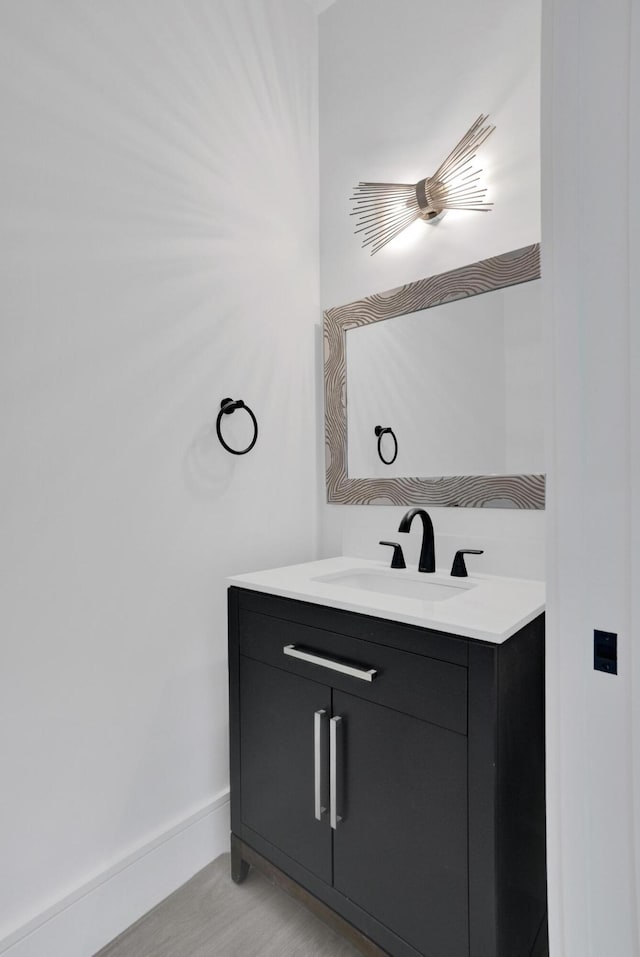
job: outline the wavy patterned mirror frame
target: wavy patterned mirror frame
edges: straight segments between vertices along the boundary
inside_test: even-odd
[[[545,505],[545,474],[501,475],[352,479],[347,475],[346,332],[351,329],[449,302],[527,282],[540,277],[540,245],[536,244],[424,279],[343,306],[330,309],[324,313],[325,419],[327,501],[331,503],[373,505],[415,505],[543,509]]]

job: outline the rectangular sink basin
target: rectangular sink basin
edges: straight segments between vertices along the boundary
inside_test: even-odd
[[[475,585],[469,582],[454,582],[444,581],[440,578],[435,580],[431,574],[390,570],[388,574],[363,568],[335,574],[315,577],[314,581],[352,589],[357,589],[370,592],[433,602],[442,602],[459,596]]]

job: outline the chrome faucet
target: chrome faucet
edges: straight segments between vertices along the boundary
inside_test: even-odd
[[[436,568],[435,563],[435,555],[434,534],[433,525],[430,517],[427,512],[420,508],[412,508],[403,516],[398,529],[399,532],[409,532],[413,520],[416,516],[420,516],[423,526],[423,534],[418,569],[419,572],[435,572]]]

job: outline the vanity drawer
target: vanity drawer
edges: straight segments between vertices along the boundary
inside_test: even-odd
[[[462,734],[467,734],[467,668],[439,660],[302,624],[241,609],[239,616],[239,648],[240,654],[312,680],[398,710]],[[300,654],[317,659],[313,662],[296,656]]]

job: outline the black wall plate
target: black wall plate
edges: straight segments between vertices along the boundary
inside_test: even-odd
[[[594,630],[594,669],[600,671],[612,674],[617,674],[617,634],[598,630]]]

